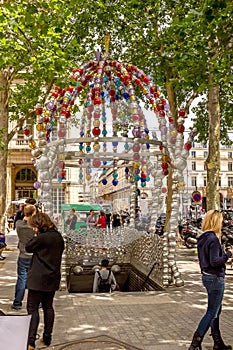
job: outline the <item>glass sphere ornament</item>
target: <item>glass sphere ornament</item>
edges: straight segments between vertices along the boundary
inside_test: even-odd
[[[92,134],[96,137],[100,135],[101,131],[98,127],[96,127],[92,129]]]
[[[107,180],[105,179],[104,179],[101,181],[103,185],[106,185],[107,184]]]
[[[90,153],[89,152],[91,151],[91,147],[90,146],[86,146],[86,152]]]
[[[187,142],[186,144],[185,142],[184,148],[189,151],[192,147],[191,143]]]
[[[100,121],[97,119],[96,118],[93,122],[93,126],[95,127],[99,127],[100,125]]]
[[[140,150],[140,146],[137,142],[137,144],[134,144],[133,147],[133,151],[135,152],[139,152]]]
[[[115,179],[113,180],[112,181],[113,186],[117,186],[118,182],[119,181]]]
[[[181,124],[177,126],[177,132],[182,133],[184,132],[185,128],[183,124]]]
[[[37,191],[40,187],[41,189],[41,183],[37,181],[34,183],[34,187]]]
[[[92,165],[97,168],[100,167],[101,163],[100,159],[93,159]]]
[[[44,131],[44,124],[40,123],[42,124],[37,124],[36,126],[36,130],[39,131]]]
[[[64,138],[66,135],[66,129],[64,128],[60,129],[59,129],[57,134],[59,138]]]
[[[98,152],[100,149],[100,144],[99,143],[95,143],[93,146],[94,151]]]
[[[28,144],[31,149],[35,149],[36,147],[36,143],[33,139],[33,141],[29,142],[29,144]]]
[[[137,181],[138,181],[142,178],[139,177],[141,176],[137,174],[137,175],[134,176],[134,180]]]
[[[141,187],[146,187],[146,182],[141,182],[140,186],[141,184]]]
[[[133,160],[138,161],[140,160],[140,156],[139,153],[134,153],[133,156]]]
[[[83,173],[80,173],[79,175],[79,179],[83,179]]]
[[[118,173],[113,173],[112,175],[114,179],[117,179],[118,177]]]

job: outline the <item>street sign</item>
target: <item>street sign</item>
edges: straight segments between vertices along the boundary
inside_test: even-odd
[[[192,201],[195,202],[200,202],[202,198],[201,193],[198,191],[194,191],[192,194]]]

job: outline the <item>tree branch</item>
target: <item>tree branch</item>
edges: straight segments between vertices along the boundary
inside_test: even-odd
[[[198,98],[198,92],[196,91],[194,91],[192,95],[188,100],[186,103],[185,107],[184,108],[184,109],[187,115],[188,114],[189,114],[190,107],[192,103],[195,99],[197,96]]]

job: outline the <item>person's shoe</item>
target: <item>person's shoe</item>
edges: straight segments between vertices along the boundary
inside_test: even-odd
[[[51,339],[52,339],[51,335],[49,335],[43,334],[43,338],[40,340],[45,344],[43,345],[49,346],[51,343]]]
[[[23,307],[19,306],[12,305],[11,308],[12,309],[17,311],[23,309],[21,308]]]
[[[211,334],[213,338],[214,342],[213,350],[232,350],[232,346],[230,345],[226,345],[223,340],[221,336],[221,334],[219,330],[217,331],[212,331]]]
[[[34,348],[32,345],[28,345],[28,350],[35,350],[35,346]]]
[[[2,261],[6,259],[6,257],[2,256],[0,256],[0,261]]]
[[[189,348],[187,349],[190,350],[202,350],[202,346],[201,345],[203,337],[201,337],[196,331],[193,336],[192,342]]]

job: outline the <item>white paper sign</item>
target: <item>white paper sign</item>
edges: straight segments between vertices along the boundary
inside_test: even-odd
[[[31,316],[32,315],[12,316],[0,316],[0,350],[26,350],[27,348],[28,334]]]

